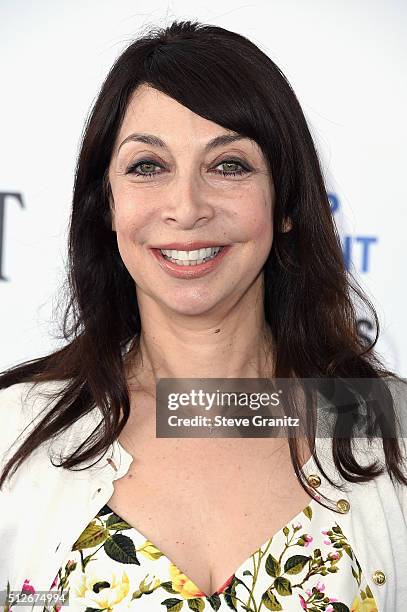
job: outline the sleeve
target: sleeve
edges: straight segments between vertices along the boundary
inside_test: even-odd
[[[392,395],[394,400],[396,416],[398,422],[397,426],[398,440],[400,446],[402,457],[402,463],[399,467],[407,479],[407,379],[401,378],[396,381],[392,381],[391,386]],[[405,524],[407,530],[407,486],[395,480],[395,489],[404,518]]]
[[[7,452],[13,447],[17,438],[24,428],[23,422],[22,399],[22,392],[26,385],[25,383],[19,383],[0,390],[0,469],[2,473],[5,464],[11,455]]]

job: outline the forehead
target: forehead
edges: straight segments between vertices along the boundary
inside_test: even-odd
[[[257,149],[260,154],[260,149],[255,141],[238,134],[198,115],[169,96],[143,83],[133,93],[129,101],[125,114],[116,142],[116,153],[122,142],[134,133],[146,133],[157,136],[171,146],[192,144],[204,147],[210,139],[223,135],[239,136],[239,145]]]
[[[212,124],[215,130],[217,125],[198,115],[169,96],[164,93],[157,90],[146,84],[142,84],[133,92],[126,110],[122,128],[126,128],[130,123],[132,127],[149,128],[153,128],[157,131],[162,128],[182,124],[197,126],[205,126],[208,130]],[[168,125],[168,121],[169,115],[173,123]]]

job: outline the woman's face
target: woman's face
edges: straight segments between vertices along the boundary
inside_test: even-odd
[[[271,248],[273,236],[274,185],[261,149],[255,142],[247,138],[208,147],[208,143],[220,136],[236,134],[196,114],[164,94],[143,84],[133,94],[116,141],[109,169],[109,178],[113,197],[112,228],[116,232],[119,251],[125,265],[136,284],[138,300],[151,299],[174,312],[192,315],[213,312],[225,312],[249,290],[255,294],[261,279],[261,271]],[[185,267],[173,262],[168,270],[163,256],[155,248],[174,243],[182,243],[178,250],[191,251],[190,244],[195,242],[215,246],[227,246],[210,264]],[[162,146],[135,140],[135,134],[153,136],[163,141]],[[184,254],[170,252],[171,257],[182,258]],[[194,259],[202,257],[202,252],[192,254]]]

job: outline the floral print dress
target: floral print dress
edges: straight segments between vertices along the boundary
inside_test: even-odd
[[[364,577],[354,550],[336,521],[336,513],[322,506],[313,499],[310,504],[255,551],[241,565],[214,594],[206,594],[148,539],[105,505],[87,526],[74,544],[51,585],[51,591],[69,592],[69,604],[64,606],[57,604],[43,610],[94,612],[102,610],[118,612],[130,610],[159,611],[227,611],[265,612],[269,610],[324,612],[379,612],[374,597]]]

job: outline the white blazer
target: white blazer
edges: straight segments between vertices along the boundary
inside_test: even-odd
[[[96,406],[89,414],[79,420],[55,440],[42,445],[32,453],[0,490],[0,590],[5,591],[9,580],[11,590],[20,591],[25,580],[29,580],[36,590],[48,590],[72,545],[102,506],[108,502],[114,490],[114,481],[127,473],[133,457],[116,441],[101,460],[79,472],[53,466],[50,460],[59,450],[65,455],[76,449],[102,419],[100,409]],[[330,439],[316,437],[316,445],[321,462],[335,482],[345,483],[346,492],[329,485],[321,474],[321,485],[317,490],[334,500],[345,499],[351,504],[348,513],[337,514],[337,521],[347,536],[369,583],[380,612],[401,612],[407,610],[407,487],[391,481],[387,472],[369,483],[353,484],[343,480],[334,469]],[[43,392],[65,383],[56,381],[52,383],[41,383],[34,388],[33,383],[20,383],[0,391],[0,470],[22,442],[15,439],[35,417],[24,436],[31,430],[44,406]],[[376,456],[384,463],[384,455],[380,439],[375,439],[373,449],[361,444],[367,439],[359,439],[355,453],[360,463],[370,463]],[[305,475],[320,474],[312,458]],[[407,442],[403,437],[405,465],[407,471]],[[18,610],[22,612],[27,606],[19,606]]]

